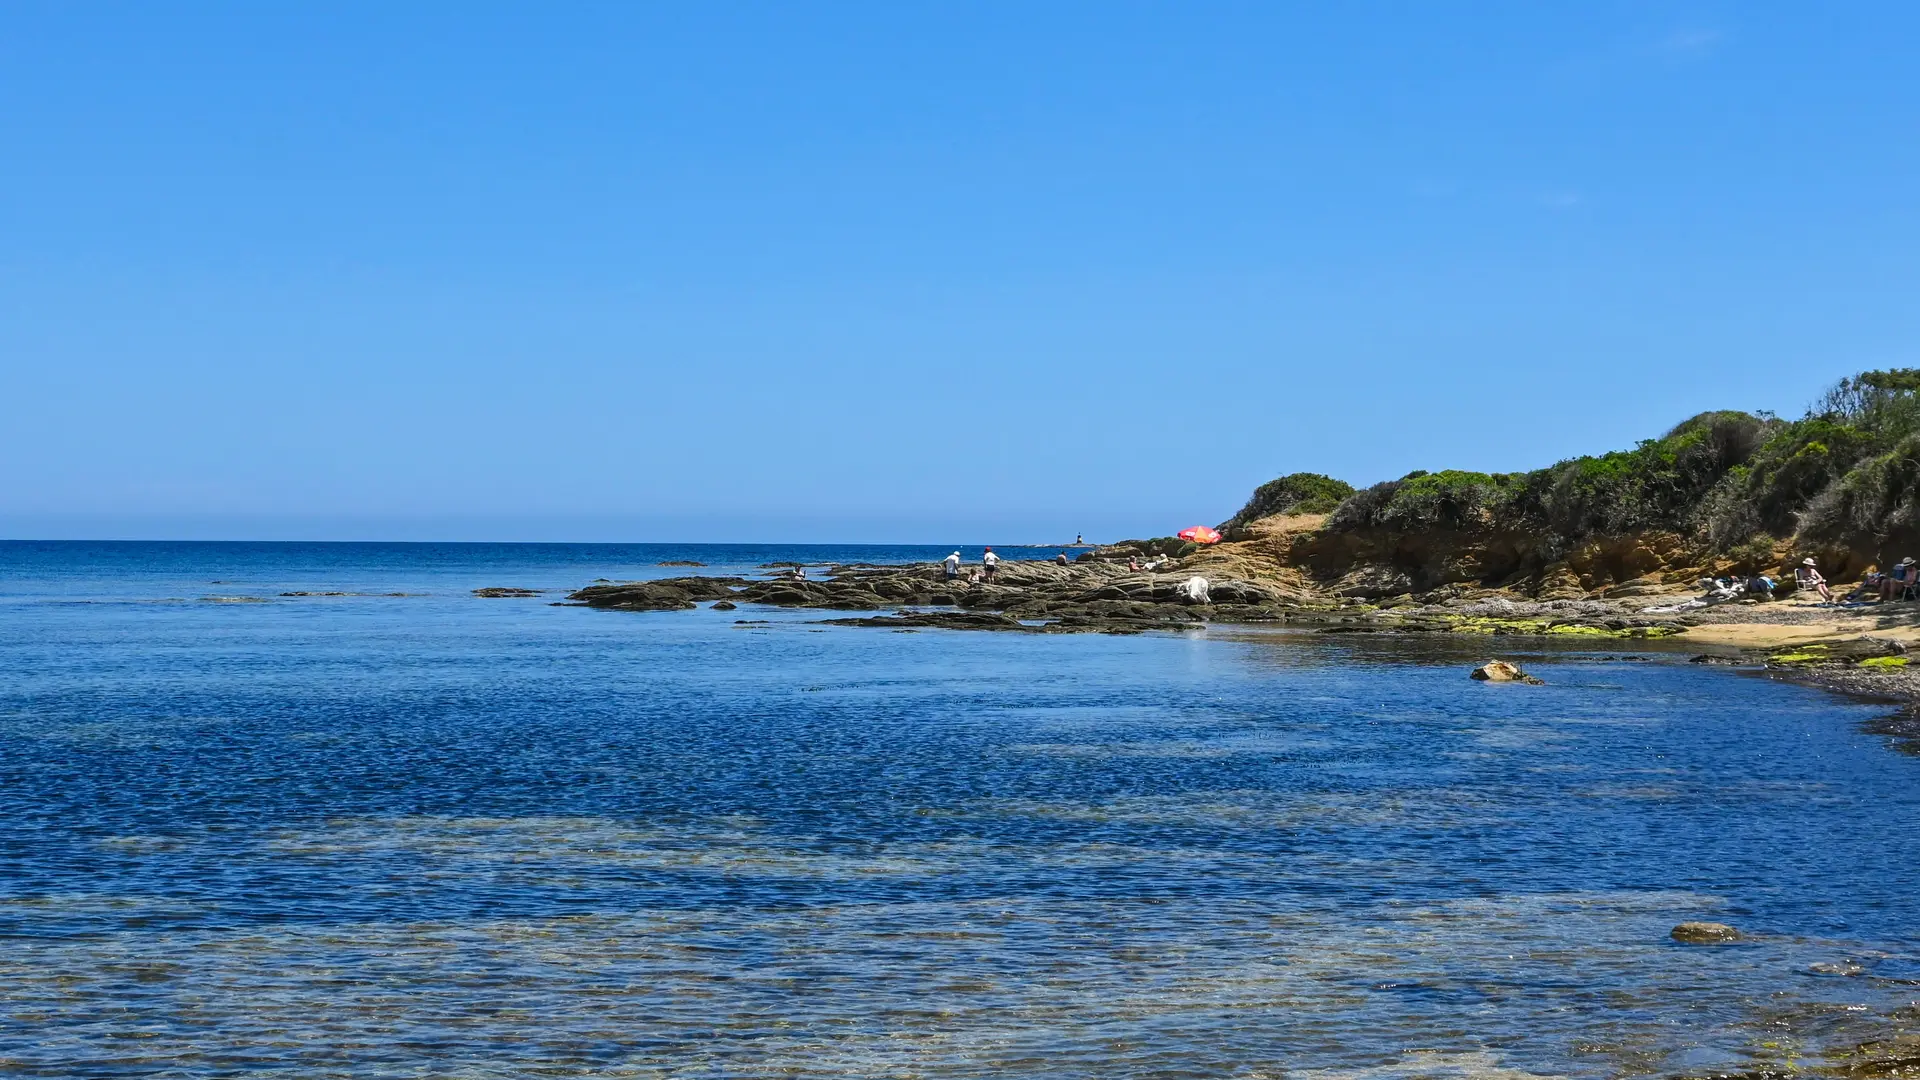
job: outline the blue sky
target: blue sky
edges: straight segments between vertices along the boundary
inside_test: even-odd
[[[1419,468],[1522,469],[1630,444],[1706,407],[1800,409],[1834,378],[1868,366],[1920,365],[1920,84],[1911,71],[1920,7],[1901,4],[592,4],[40,4],[15,0],[0,18],[0,536],[1009,542],[1151,534],[1227,517],[1259,481],[1301,469],[1368,484]]]

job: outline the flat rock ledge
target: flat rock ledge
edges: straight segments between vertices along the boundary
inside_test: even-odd
[[[835,566],[827,577],[802,579],[785,576],[760,580],[733,577],[701,576],[591,585],[568,596],[571,603],[597,608],[632,611],[685,610],[707,601],[840,611],[894,611],[866,618],[827,620],[835,624],[909,629],[934,628],[1054,633],[1088,632],[1129,633],[1152,629],[1177,629],[1207,622],[1289,622],[1303,612],[1302,597],[1275,585],[1231,579],[1209,579],[1208,602],[1195,602],[1186,586],[1191,574],[1148,574],[1109,564],[1004,563],[993,583],[947,579],[939,565],[880,566],[864,565]],[[930,608],[955,610],[903,611],[899,608]]]
[[[1121,563],[1096,560],[1066,564],[1008,560],[991,583],[947,578],[940,564],[831,566],[823,575],[799,578],[784,574],[763,578],[692,576],[633,582],[592,584],[567,596],[568,604],[624,611],[686,610],[708,602],[874,613],[866,619],[832,620],[837,624],[899,629],[939,628],[1038,633],[1133,633],[1150,630],[1176,630],[1209,623],[1283,625],[1329,633],[1577,634],[1596,639],[1658,637],[1682,629],[1676,621],[1629,617],[1621,606],[1604,601],[1527,603],[1461,598],[1422,607],[1384,609],[1331,598],[1306,583],[1242,577],[1229,565],[1161,573],[1129,570]],[[1205,599],[1196,599],[1188,584],[1195,575],[1206,578]]]

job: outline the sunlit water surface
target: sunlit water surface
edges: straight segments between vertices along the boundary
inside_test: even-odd
[[[1488,641],[1441,643],[1222,630],[1128,637],[889,632],[816,626],[820,614],[755,610],[628,614],[470,596],[476,586],[570,589],[593,579],[687,573],[653,564],[687,557],[743,572],[768,559],[912,559],[945,551],[513,546],[1,544],[0,567],[0,1071],[18,1075],[530,1076],[1617,1076],[1793,1066],[1860,1039],[1911,1028],[1920,975],[1920,762],[1858,727],[1877,710],[1646,650],[1636,659],[1502,646],[1548,680],[1546,687],[1480,686],[1464,675]],[[1687,918],[1733,922],[1755,937],[1733,947],[1680,947],[1666,933]]]

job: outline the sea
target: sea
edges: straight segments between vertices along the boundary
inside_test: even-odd
[[[1118,637],[822,626],[833,613],[755,608],[634,613],[565,606],[566,593],[595,581],[940,558],[952,547],[649,545],[0,542],[0,1075],[28,1077],[1491,1077],[1701,1076],[1810,1068],[1861,1042],[1914,1032],[1920,1011],[1920,758],[1867,724],[1887,709],[1703,663],[1660,643],[1335,635],[1225,625]],[[1466,672],[1493,654],[1524,663],[1545,686],[1478,684]],[[1728,946],[1681,945],[1668,932],[1689,919],[1732,923],[1746,936]],[[488,586],[536,590],[530,597],[476,598]]]

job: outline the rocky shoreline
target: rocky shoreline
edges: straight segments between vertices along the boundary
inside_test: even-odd
[[[948,578],[940,564],[832,566],[819,577],[800,578],[786,568],[769,568],[768,577],[700,576],[591,584],[568,595],[565,604],[606,610],[644,612],[687,610],[708,604],[725,611],[747,604],[848,614],[821,620],[824,624],[898,630],[944,629],[1044,634],[1179,631],[1209,625],[1260,625],[1329,634],[1441,634],[1599,642],[1665,639],[1702,648],[1695,660],[1764,670],[1771,677],[1899,707],[1878,727],[1890,735],[1920,739],[1920,672],[1909,667],[1905,650],[1920,641],[1920,605],[1843,609],[1799,603],[1737,604],[1682,613],[1648,613],[1660,592],[1637,589],[1632,597],[1530,599],[1504,590],[1451,586],[1426,595],[1369,600],[1330,594],[1307,580],[1228,552],[1209,552],[1142,571],[1097,552],[1074,563],[1005,561],[992,582]],[[1198,576],[1206,583],[1198,596],[1191,582]]]

